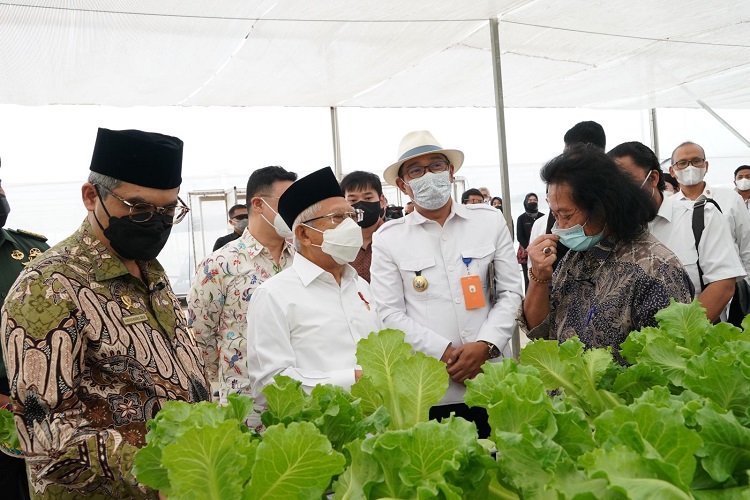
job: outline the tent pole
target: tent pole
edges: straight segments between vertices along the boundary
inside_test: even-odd
[[[743,143],[748,147],[750,147],[750,141],[741,134],[720,116],[710,107],[701,100],[697,98],[696,102],[705,110],[711,115],[728,130],[734,135]]]
[[[334,158],[334,172],[337,180],[341,181],[343,175],[342,170],[340,148],[340,141],[338,124],[337,107],[330,107],[331,117],[332,134]]]
[[[497,18],[489,19],[491,39],[493,72],[495,99],[496,119],[498,138],[499,162],[501,182],[501,189],[503,201],[503,213],[511,235],[511,239],[515,239],[510,197],[506,142],[504,108],[504,104],[501,69],[501,54],[499,44],[499,22]]]
[[[659,148],[658,127],[656,109],[651,107],[649,114],[650,133],[651,143],[652,149],[655,154],[657,158],[660,158]]]
[[[496,17],[489,19],[491,39],[493,72],[495,96],[495,103],[498,139],[499,159],[501,182],[501,189],[503,201],[503,213],[511,236],[511,240],[515,239],[512,217],[506,142],[504,108],[501,68],[501,54],[499,42],[499,22]],[[511,339],[511,348],[516,361],[520,356],[520,333],[518,324],[516,322]]]

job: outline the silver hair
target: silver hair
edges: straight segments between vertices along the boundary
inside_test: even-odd
[[[105,191],[107,190],[111,191],[117,188],[122,184],[121,180],[92,171],[89,174],[88,181],[89,183],[102,186],[105,190],[104,192],[100,193],[103,199],[107,197],[109,193]]]
[[[293,245],[296,251],[301,251],[301,246],[297,239],[296,234],[296,229],[302,222],[317,217],[321,207],[321,205],[319,202],[312,205],[303,211],[296,217],[294,221],[291,229],[294,234],[293,241]]]

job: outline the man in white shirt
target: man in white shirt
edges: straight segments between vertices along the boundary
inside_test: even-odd
[[[382,329],[368,283],[360,277],[349,263],[354,260],[362,245],[362,230],[357,224],[362,218],[363,212],[349,206],[331,169],[327,167],[298,180],[279,199],[279,213],[294,234],[294,244],[297,251],[292,266],[263,284],[255,290],[249,306],[247,336],[248,370],[253,396],[261,405],[265,401],[261,391],[278,373],[299,380],[306,392],[319,384],[334,384],[348,389],[361,375],[356,359],[357,342],[371,333]]]
[[[246,369],[246,355],[245,334],[247,327],[246,314],[249,301],[255,289],[268,279],[291,265],[293,253],[291,245],[285,241],[284,224],[276,212],[279,197],[297,179],[297,174],[275,165],[255,170],[248,179],[246,194],[249,211],[249,222],[241,237],[233,241],[206,257],[198,267],[188,297],[188,324],[192,329],[198,345],[202,350],[208,378],[211,384],[219,386],[219,401],[225,404],[228,393],[250,394],[250,387]]]
[[[463,205],[450,199],[454,172],[463,164],[463,152],[456,150],[444,149],[427,130],[408,133],[401,142],[397,161],[386,169],[384,175],[386,182],[397,187],[414,201],[415,211],[408,217],[387,222],[373,237],[373,253],[371,269],[371,287],[384,327],[402,330],[413,349],[444,361],[451,379],[446,396],[430,412],[430,418],[444,419],[452,412],[476,423],[481,437],[489,435],[486,413],[477,408],[469,408],[463,403],[464,381],[477,375],[485,361],[511,355],[509,341],[515,326],[515,316],[522,299],[522,287],[511,236],[500,212],[487,204]]]
[[[737,193],[740,195],[748,211],[750,211],[750,165],[742,165],[736,169],[734,173],[734,181]]]
[[[704,227],[697,251],[692,225],[694,202],[676,199],[676,195],[669,197],[663,195],[665,187],[658,158],[648,147],[638,142],[627,142],[617,146],[608,153],[622,171],[626,172],[645,190],[651,193],[653,201],[658,208],[657,216],[649,224],[650,233],[671,250],[680,260],[694,285],[696,297],[706,309],[708,318],[713,321],[717,319],[733,295],[735,278],[744,275],[744,269],[734,248],[725,217],[710,203],[705,204]],[[701,286],[698,265],[702,271],[705,288]]]
[[[745,276],[750,270],[750,216],[741,196],[734,189],[710,187],[704,180],[709,168],[704,149],[699,145],[690,141],[682,143],[673,151],[671,159],[670,174],[676,178],[680,186],[680,191],[674,195],[675,200],[680,201],[694,202],[702,196],[715,201],[729,224],[730,235],[732,236],[735,250],[739,256],[745,270]],[[740,324],[744,316],[736,308],[739,303],[735,303],[729,312],[729,321],[736,325]]]

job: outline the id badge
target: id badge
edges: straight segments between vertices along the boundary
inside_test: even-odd
[[[465,276],[461,278],[461,282],[464,298],[465,306],[467,310],[482,308],[486,305],[480,276],[475,275],[471,275],[469,276]]]

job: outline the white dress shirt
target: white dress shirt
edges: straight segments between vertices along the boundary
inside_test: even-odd
[[[495,344],[506,357],[511,355],[509,341],[516,324],[515,317],[522,299],[522,284],[510,234],[500,211],[483,204],[463,205],[452,202],[451,212],[443,226],[426,218],[415,211],[407,217],[389,221],[374,234],[372,244],[371,287],[384,327],[402,330],[413,349],[440,359],[450,342],[456,347],[465,343],[484,340]],[[465,308],[461,278],[469,274],[481,277],[485,301],[485,307],[469,310]],[[447,394],[439,404],[463,403],[464,386],[451,381]],[[494,263],[497,302],[491,306],[487,272],[490,263]],[[418,272],[428,281],[428,288],[418,293],[412,284]],[[462,258],[471,259],[468,269]]]
[[[730,233],[734,240],[735,246],[746,273],[750,272],[750,215],[741,196],[734,189],[728,188],[710,188],[707,183],[701,196],[715,200],[719,206],[729,225]],[[691,202],[681,191],[673,195],[677,200]]]
[[[697,297],[702,290],[699,279],[698,262],[704,274],[703,279],[706,284],[724,279],[741,277],[746,274],[733,243],[729,230],[729,225],[723,214],[710,203],[706,203],[704,217],[705,225],[699,245],[699,251],[696,251],[694,235],[692,229],[693,201],[687,200],[679,200],[673,197],[664,197],[656,218],[648,224],[651,234],[669,248],[682,262],[694,285]]]
[[[333,384],[349,389],[354,382],[354,371],[357,367],[356,354],[357,341],[382,328],[368,284],[349,264],[344,267],[340,287],[331,274],[297,253],[291,266],[262,284],[253,294],[248,308],[247,353],[248,374],[253,396],[260,405],[266,401],[261,392],[278,373],[302,381],[302,387],[309,392],[317,384]]]

